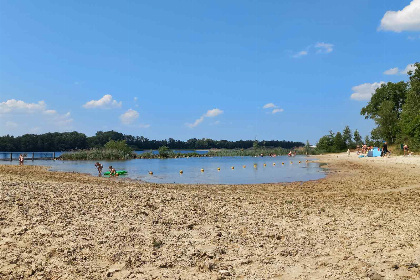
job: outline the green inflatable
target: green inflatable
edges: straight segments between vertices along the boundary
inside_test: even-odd
[[[123,170],[119,170],[115,172],[119,175],[123,175],[127,174],[127,171]],[[108,172],[105,172],[104,175],[110,175],[110,174],[109,170]]]

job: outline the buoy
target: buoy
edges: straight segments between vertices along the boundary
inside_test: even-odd
[[[291,162],[290,160],[290,164],[293,164],[292,160]]]
[[[220,168],[217,168],[218,171],[220,171]]]
[[[301,161],[298,162],[301,163]]]
[[[254,168],[258,167],[257,166],[257,164],[254,164]]]
[[[234,169],[234,166],[232,166],[231,169]]]
[[[180,170],[179,173],[182,174],[183,174],[183,170]]]
[[[204,172],[204,169],[201,169],[201,172]]]
[[[282,165],[284,165],[284,162],[282,162]]]
[[[150,173],[148,174],[153,175],[153,172],[151,171],[148,172]]]
[[[273,163],[273,167],[274,166],[277,164]]]
[[[305,161],[308,162],[308,160]]]
[[[265,167],[266,165],[264,162],[263,166]]]
[[[243,165],[243,168],[246,168],[246,165]]]

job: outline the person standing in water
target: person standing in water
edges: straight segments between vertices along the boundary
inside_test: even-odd
[[[19,166],[23,166],[24,162],[24,156],[21,154],[20,153],[19,160]]]
[[[96,161],[95,166],[97,168],[99,175],[97,176],[101,177],[102,173],[103,165],[98,162],[97,163]]]

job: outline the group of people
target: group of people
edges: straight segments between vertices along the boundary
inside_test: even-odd
[[[110,177],[114,177],[118,176],[118,172],[117,174],[116,169],[111,166],[109,166],[109,175]],[[99,174],[98,175],[100,178],[102,175],[103,165],[98,162],[97,163],[96,161],[95,166],[97,169]]]
[[[368,146],[365,144],[364,144],[360,147],[361,146],[357,146],[357,154],[365,154],[369,151],[373,149],[373,146]],[[388,156],[392,153],[388,150],[388,147],[387,142],[384,142],[383,146],[382,144],[381,155],[382,157],[387,156]],[[411,155],[409,148],[407,144],[404,144],[400,146],[402,147],[404,154],[404,156],[408,156]]]
[[[374,147],[373,146],[369,146],[366,144],[364,144],[360,147],[361,146],[357,145],[357,155],[363,154],[361,155],[367,154],[371,149],[372,151]],[[381,153],[381,157],[388,156],[392,153],[388,150],[387,142],[383,142],[385,143],[382,146]],[[347,153],[349,154],[350,152],[348,149]]]

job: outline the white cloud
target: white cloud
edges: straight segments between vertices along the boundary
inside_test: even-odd
[[[415,65],[413,64],[408,64],[405,69],[401,71],[401,74],[408,74],[409,71],[414,71],[415,69]]]
[[[215,117],[223,113],[223,111],[219,109],[215,108],[216,109],[208,110],[207,113],[203,116],[208,117]]]
[[[380,30],[384,30],[397,32],[406,31],[420,31],[420,0],[412,0],[409,5],[398,11],[387,11],[383,17],[381,21]]]
[[[278,108],[279,109],[275,109],[272,111],[272,115],[273,114],[279,113],[284,111],[284,109]]]
[[[0,114],[2,113],[17,112],[24,113],[28,113],[41,112],[45,110],[46,106],[45,102],[44,101],[40,101],[37,103],[24,103],[26,102],[19,100],[11,99],[0,103]]]
[[[396,74],[403,75],[407,75],[409,71],[414,71],[415,69],[415,68],[414,64],[408,64],[404,70],[400,70],[398,67],[392,68],[390,69],[385,71],[384,74],[389,75],[398,75]]]
[[[333,51],[333,47],[334,45],[329,43],[319,42],[315,44],[315,48],[318,48],[317,53],[329,53]]]
[[[205,117],[207,117],[212,118],[217,116],[221,114],[223,114],[224,111],[216,108],[214,109],[209,110],[193,123],[187,123],[186,125],[191,128],[193,128],[197,126],[203,122]]]
[[[278,107],[274,104],[272,103],[268,103],[263,106],[264,109],[271,108],[276,108]]]
[[[92,100],[84,104],[83,107],[87,109],[92,108],[102,108],[106,109],[113,108],[120,108],[122,105],[122,101],[118,102],[115,100],[113,100],[112,95],[106,94],[108,95],[104,95],[101,99],[97,100]]]
[[[352,95],[351,93],[351,99],[360,101],[369,100],[377,88],[379,88],[382,84],[386,83],[382,81],[380,82],[370,83],[366,83],[356,86],[352,87],[353,93]]]
[[[273,114],[279,113],[284,111],[285,110],[281,108],[273,103],[268,103],[263,106],[263,109],[274,109],[270,112]]]
[[[69,129],[73,121],[70,112],[64,114],[60,114],[55,110],[47,109],[47,105],[43,100],[36,103],[27,103],[21,100],[11,99],[0,103],[0,116],[3,122],[0,122],[0,131],[3,124],[6,127],[8,131],[12,133],[21,132],[29,132],[36,124],[40,130],[62,130]]]
[[[139,118],[139,113],[137,111],[130,109],[123,114],[119,117],[122,123],[126,125],[132,124],[133,122]]]
[[[297,58],[304,56],[308,54],[308,51],[301,51],[297,53],[292,56],[292,57]]]
[[[393,68],[392,68],[383,72],[385,73],[383,74],[388,75],[395,75],[399,73],[399,68],[397,67]]]

